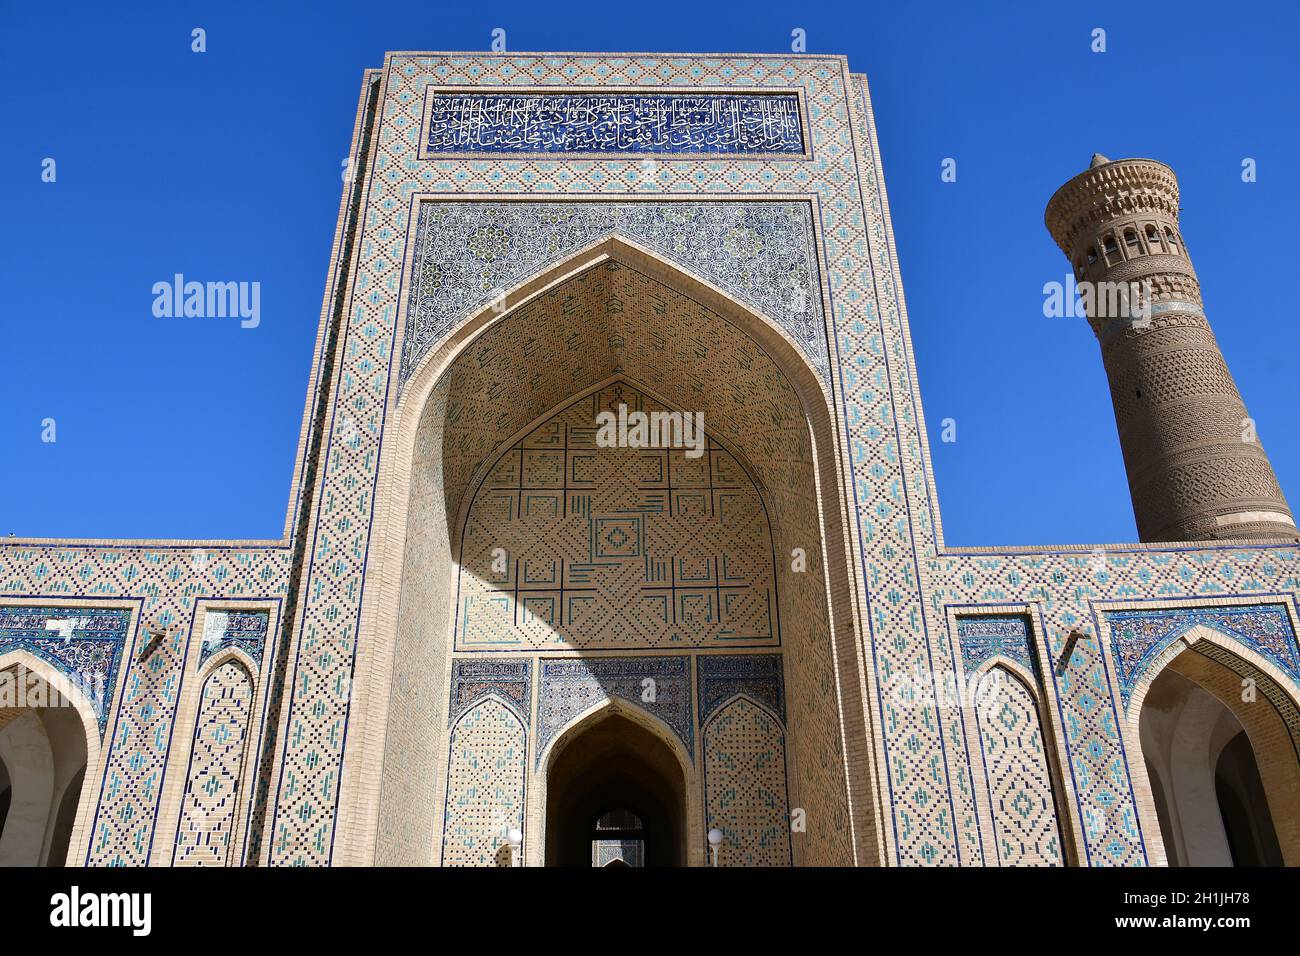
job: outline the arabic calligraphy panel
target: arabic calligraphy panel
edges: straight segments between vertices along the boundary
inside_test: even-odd
[[[457,154],[586,154],[605,155],[674,154],[703,155],[786,155],[801,158],[806,154],[798,92],[769,92],[749,94],[701,92],[464,92],[431,89],[427,98],[422,156]]]

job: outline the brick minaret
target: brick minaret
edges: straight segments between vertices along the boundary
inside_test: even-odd
[[[1110,160],[1095,154],[1089,169],[1066,182],[1048,201],[1045,226],[1072,264],[1076,280],[1097,291],[1088,319],[1099,341],[1108,378],[1141,541],[1188,541],[1244,538],[1292,541],[1300,539],[1281,489],[1262,445],[1256,440],[1243,403],[1205,316],[1198,280],[1179,229],[1179,192],[1176,176],[1167,165],[1147,159]],[[1149,291],[1148,309],[1133,317],[1105,304],[1104,282]]]

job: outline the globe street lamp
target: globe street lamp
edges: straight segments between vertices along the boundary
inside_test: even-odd
[[[707,836],[712,860],[711,866],[718,867],[719,852],[723,840],[723,832],[717,828],[711,828],[708,832]]]

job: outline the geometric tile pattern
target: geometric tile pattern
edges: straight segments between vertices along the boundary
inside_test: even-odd
[[[1028,620],[1022,616],[996,615],[957,617],[957,630],[965,674],[972,675],[986,661],[996,656],[1002,656],[1022,666],[1031,673],[1036,671],[1029,645]]]
[[[578,716],[603,700],[622,699],[659,718],[677,735],[689,755],[694,756],[694,738],[690,698],[690,669],[688,657],[646,657],[547,660],[542,662],[538,707],[538,736],[535,748],[539,765],[550,741]]]
[[[703,747],[705,766],[705,827],[721,829],[723,836],[718,862],[720,866],[792,866],[783,728],[771,714],[745,697],[736,697],[703,726]]]
[[[766,510],[750,477],[731,454],[712,441],[698,458],[685,448],[598,447],[596,417],[602,410],[659,413],[665,408],[621,381],[573,403],[505,452],[492,467],[473,498],[462,542],[456,650],[615,649],[773,645],[779,643],[773,549]]]
[[[0,654],[19,649],[27,651],[49,663],[83,693],[97,716],[101,738],[105,731],[131,616],[129,609],[9,606],[0,608]]]
[[[425,200],[419,203],[408,325],[402,341],[400,383],[405,383],[429,349],[472,313],[485,307],[512,286],[609,234],[624,236],[701,276],[773,320],[790,335],[824,379],[830,375],[811,208],[807,202],[502,202],[444,203]]]
[[[247,751],[254,686],[252,677],[241,662],[231,659],[213,670],[204,683],[193,740],[193,747],[172,860],[174,866],[227,866],[237,863],[231,857],[233,832],[239,818],[238,809],[245,779]]]
[[[856,587],[880,595],[864,614],[873,670],[953,669],[952,647],[927,640],[926,572],[920,555],[932,552],[935,529],[928,497],[909,353],[889,244],[877,156],[865,97],[847,95],[857,82],[841,57],[715,56],[395,55],[388,57],[383,74],[384,101],[374,138],[376,174],[368,180],[354,281],[337,350],[350,420],[359,425],[346,442],[327,442],[319,472],[326,476],[322,499],[331,505],[313,520],[311,583],[295,647],[312,646],[311,656],[295,658],[289,734],[283,752],[272,863],[328,864],[332,853],[342,741],[361,601],[357,564],[367,552],[390,369],[401,311],[394,299],[405,267],[401,249],[415,192],[463,199],[468,194],[585,196],[692,195],[694,200],[813,194],[830,306],[827,336],[834,346],[836,409],[847,434],[845,487],[853,495],[852,532],[863,562]],[[739,86],[804,90],[812,163],[769,158],[642,164],[608,159],[556,162],[504,158],[471,161],[419,160],[424,92],[429,85],[502,89],[553,85],[614,87]],[[948,770],[951,760],[964,761],[959,729],[933,706],[901,710],[886,702],[878,715],[890,792],[882,802],[907,808],[907,820],[895,820],[890,840],[898,864],[960,863]]]
[[[850,236],[851,251],[828,251],[833,283],[840,291],[836,325],[840,395],[845,425],[854,431],[849,447],[857,535],[864,543],[862,579],[873,596],[866,637],[882,689],[890,674],[942,674],[955,672],[955,650],[941,631],[934,641],[928,636],[943,612],[926,607],[920,596],[928,592],[927,571],[920,556],[933,553],[936,529],[921,439],[920,411],[911,364],[911,349],[893,257],[878,147],[863,79],[855,74],[847,83],[852,92],[845,109],[849,150],[856,155],[860,191],[825,230]],[[879,690],[878,712],[888,786],[880,804],[895,808],[891,822],[896,864],[935,866],[976,862],[975,810],[968,769],[963,783],[950,778],[965,766],[964,729],[950,713],[926,700],[902,706]]]
[[[342,762],[340,728],[348,722],[347,680],[356,660],[355,640],[364,588],[357,588],[357,566],[370,546],[371,513],[391,375],[384,375],[395,349],[401,351],[396,327],[403,311],[393,299],[405,269],[401,238],[408,234],[414,194],[512,193],[516,195],[605,193],[623,202],[630,192],[645,195],[682,194],[724,199],[737,193],[772,196],[816,193],[815,202],[825,233],[818,247],[835,273],[824,278],[836,305],[847,304],[834,332],[852,352],[845,362],[878,415],[859,416],[870,409],[847,408],[854,421],[888,422],[892,414],[882,364],[858,349],[881,348],[868,307],[871,271],[862,255],[862,210],[844,60],[830,57],[694,57],[443,56],[418,54],[389,56],[383,75],[384,101],[376,134],[375,175],[368,180],[353,290],[342,311],[347,319],[337,349],[350,420],[360,425],[345,442],[327,442],[320,473],[327,476],[322,499],[331,505],[314,520],[310,588],[296,645],[327,652],[294,659],[307,681],[291,681],[295,693],[283,761],[282,801],[277,805],[274,862],[327,863],[332,852],[337,792],[333,786]],[[765,158],[733,162],[659,163],[649,172],[624,160],[544,162],[506,158],[484,161],[418,160],[424,93],[429,86],[481,87],[486,84],[518,88],[550,85],[653,86],[804,87],[813,163]],[[879,461],[858,461],[863,482],[901,500],[903,488],[889,476],[899,465],[895,428],[880,428],[854,442],[855,452],[879,444]],[[899,590],[890,614],[923,640],[924,628],[915,615],[919,596]],[[872,500],[861,511],[906,543],[898,509]],[[945,821],[929,800],[912,840],[933,840]],[[907,549],[890,551],[888,577],[915,578],[916,560]],[[925,780],[944,794],[947,781],[935,762]],[[917,740],[914,759],[929,763],[931,743]],[[909,716],[897,723],[906,734],[913,730]],[[878,463],[884,474],[869,474]]]
[[[1063,866],[1057,815],[1036,700],[1028,688],[1006,668],[996,666],[984,676],[997,675],[993,697],[974,707],[979,733],[986,783],[991,800],[996,858],[999,866]]]
[[[1126,709],[1135,685],[1149,663],[1178,638],[1198,625],[1204,625],[1243,642],[1300,683],[1300,650],[1284,604],[1267,605],[1112,611],[1102,614],[1108,632],[1122,701]]]
[[[204,632],[199,667],[216,653],[229,647],[236,647],[248,654],[256,664],[260,665],[269,623],[269,613],[265,611],[214,610],[207,613],[204,620]]]
[[[527,724],[531,705],[531,660],[475,659],[456,659],[452,664],[451,699],[448,714],[448,724],[454,723],[457,718],[483,697],[491,695],[498,697]]]
[[[746,95],[703,91],[632,95],[611,91],[599,93],[543,93],[431,92],[422,152],[437,153],[692,154],[804,153],[797,94]]]
[[[526,741],[524,728],[518,717],[496,698],[490,697],[482,700],[460,718],[452,732],[441,863],[446,866],[508,866],[510,862],[505,836],[509,828],[523,829],[526,762]]]
[[[699,708],[700,722],[704,723],[718,706],[738,694],[746,695],[770,710],[784,723],[786,719],[782,659],[780,655],[755,654],[751,655],[701,655],[697,660]]]
[[[185,655],[198,600],[283,599],[288,579],[291,551],[286,545],[214,545],[206,546],[0,542],[0,594],[120,600],[137,608],[141,623],[166,629],[166,636],[141,659],[139,653],[147,639],[138,625],[130,647],[124,641],[121,701],[113,734],[106,739],[108,754],[86,865],[147,865],[152,850],[163,774],[168,769],[172,727],[185,679]],[[60,616],[67,608],[52,608]]]
[[[1139,866],[1147,863],[1147,852],[1140,834],[1134,796],[1120,725],[1124,718],[1115,659],[1102,654],[1097,635],[1106,629],[1107,602],[1131,602],[1138,598],[1181,603],[1186,599],[1260,595],[1265,607],[1276,607],[1278,592],[1287,592],[1289,603],[1300,586],[1300,555],[1295,547],[1186,546],[1171,550],[1138,547],[1103,551],[1034,549],[946,554],[930,559],[930,571],[936,583],[928,597],[931,607],[941,612],[944,604],[1035,602],[1040,608],[1068,758],[1085,854],[1086,866]],[[1069,661],[1062,662],[1067,635],[1077,629],[1090,638],[1071,642]]]

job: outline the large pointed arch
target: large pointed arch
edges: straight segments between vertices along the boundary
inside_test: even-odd
[[[829,429],[835,425],[824,400],[831,395],[829,386],[821,382],[793,340],[778,324],[706,280],[628,238],[615,233],[599,239],[558,262],[548,266],[513,287],[502,290],[499,297],[476,312],[423,357],[405,385],[394,408],[399,417],[398,428],[408,426],[413,411],[418,416],[437,383],[457,356],[482,332],[586,270],[606,262],[617,262],[653,277],[727,319],[773,357],[799,393],[807,416],[816,418],[820,405]]]
[[[751,428],[737,445],[767,489],[784,496],[783,505],[809,517],[798,534],[788,519],[778,532],[777,555],[798,551],[817,584],[815,597],[804,582],[807,628],[821,631],[816,651],[828,673],[818,683],[829,692],[827,719],[794,721],[795,733],[821,737],[808,748],[807,772],[837,764],[841,783],[815,789],[835,793],[842,810],[824,814],[834,832],[848,835],[845,854],[826,848],[835,862],[877,863],[880,859],[879,810],[871,755],[844,742],[868,737],[864,666],[855,637],[856,612],[840,459],[841,447],[830,394],[791,340],[773,323],[735,299],[630,241],[612,235],[510,289],[498,303],[469,318],[428,354],[391,404],[375,510],[375,544],[371,549],[362,630],[377,637],[377,645],[359,655],[355,705],[366,725],[387,728],[385,742],[349,740],[341,814],[361,816],[360,826],[375,837],[348,861],[428,862],[408,849],[437,840],[401,841],[415,807],[438,802],[426,785],[412,785],[411,762],[426,768],[425,780],[439,779],[431,751],[413,759],[427,736],[415,724],[439,725],[439,715],[414,715],[415,701],[432,699],[440,709],[451,662],[445,638],[453,612],[451,596],[426,593],[418,602],[412,598],[411,583],[432,581],[454,562],[454,518],[483,461],[515,431],[550,406],[601,380],[586,364],[587,378],[569,375],[566,392],[551,383],[562,381],[554,343],[539,342],[523,363],[503,364],[500,344],[529,317],[565,295],[621,272],[637,289],[610,299],[608,311],[648,308],[645,296],[668,303],[655,319],[675,323],[683,309],[706,317],[718,340],[745,344],[747,370],[761,366],[768,381],[791,396],[783,405],[801,432],[808,472],[798,480],[768,469],[759,448],[778,426]],[[696,368],[672,382],[648,381],[679,407],[709,400],[744,406],[738,376],[718,376]],[[520,406],[457,406],[456,376],[487,376],[490,371],[515,382]],[[457,417],[492,426],[447,438]],[[602,369],[644,380],[634,368]],[[695,357],[678,355],[677,369],[693,364]],[[664,340],[677,349],[683,339],[664,332]],[[510,390],[484,386],[474,396]],[[672,390],[687,389],[688,402],[678,401]],[[401,753],[403,769],[389,757]],[[481,442],[471,453],[461,446]]]
[[[1277,665],[1242,640],[1200,622],[1175,638],[1147,663],[1133,683],[1123,723],[1123,734],[1136,794],[1140,823],[1152,862],[1169,866],[1174,857],[1165,845],[1157,803],[1157,790],[1167,791],[1167,781],[1152,781],[1143,745],[1140,718],[1153,685],[1167,670],[1176,673],[1220,703],[1238,721],[1248,738],[1256,760],[1280,850],[1287,865],[1300,865],[1300,809],[1292,796],[1300,790],[1300,685]]]
[[[614,697],[610,697],[598,702],[574,717],[554,736],[546,742],[534,763],[539,765],[543,773],[548,772],[557,755],[578,736],[593,725],[613,715],[622,716],[640,725],[662,741],[673,753],[681,767],[683,774],[688,776],[692,773],[694,762],[691,755],[686,751],[673,728],[659,717],[630,701]]]

